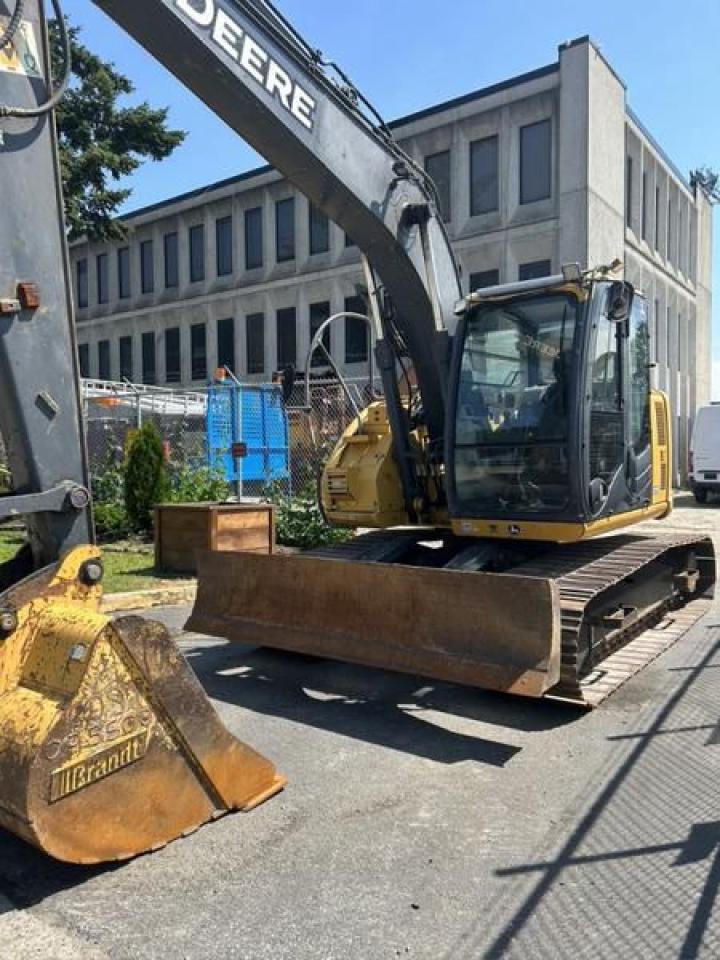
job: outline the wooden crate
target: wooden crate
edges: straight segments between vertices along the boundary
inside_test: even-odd
[[[264,554],[273,554],[275,542],[274,507],[266,504],[228,504],[204,503],[200,504],[161,504],[155,510],[155,560],[157,568],[170,572],[192,574],[196,572],[195,554],[196,550],[246,552]]]

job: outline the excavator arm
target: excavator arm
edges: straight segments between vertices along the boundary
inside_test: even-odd
[[[402,151],[387,128],[342,74],[336,83],[320,55],[307,46],[271,4],[258,0],[153,0],[143,4],[114,0],[93,0],[98,5],[306,195],[313,204],[346,231],[359,246],[381,280],[385,301],[377,351],[397,463],[408,507],[419,493],[415,456],[411,449],[407,416],[397,390],[396,350],[389,329],[389,312],[415,368],[432,456],[441,461],[445,432],[450,351],[449,329],[461,291],[456,264],[436,202],[434,187],[424,172]]]

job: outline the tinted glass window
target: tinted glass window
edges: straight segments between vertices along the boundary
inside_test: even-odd
[[[285,262],[295,259],[295,202],[293,197],[276,202],[276,256],[278,262]]]
[[[98,303],[105,304],[109,301],[109,261],[108,254],[104,253],[97,256],[96,260],[97,276],[97,287]]]
[[[650,368],[651,357],[650,352],[650,336],[646,301],[637,295],[633,302],[630,324],[630,336],[628,344],[630,360],[630,441],[633,445],[636,454],[643,452],[650,444],[649,417]]]
[[[248,374],[261,374],[265,372],[265,347],[264,343],[265,325],[264,313],[256,313],[246,316],[246,333]]]
[[[78,349],[79,363],[79,368],[80,376],[86,378],[90,378],[90,369],[89,344],[80,344]]]
[[[226,367],[235,373],[235,322],[233,317],[220,319],[217,326],[217,361],[220,368]]]
[[[346,249],[348,249],[356,246],[354,240],[347,234],[345,234],[344,241],[344,245]]]
[[[471,273],[469,279],[469,292],[471,293],[486,287],[494,286],[499,284],[499,270],[495,269]]]
[[[157,377],[156,370],[156,356],[155,333],[152,331],[142,333],[142,380],[144,384],[155,385]]]
[[[520,281],[526,281],[536,279],[541,279],[551,275],[551,261],[547,260],[526,263],[519,266],[519,272],[518,277]]]
[[[207,379],[207,356],[206,325],[203,323],[191,325],[191,376],[193,381],[203,380]]]
[[[497,210],[499,206],[498,145],[498,136],[493,136],[471,143],[470,148],[470,204],[472,217]]]
[[[131,336],[122,336],[119,341],[119,354],[120,380],[133,381],[133,345]]]
[[[330,238],[329,221],[327,217],[312,204],[310,204],[309,213],[309,247],[311,255],[329,252]]]
[[[246,269],[255,269],[263,266],[263,210],[259,207],[245,211],[245,218]]]
[[[549,119],[520,128],[520,204],[526,204],[551,197],[552,179],[552,125]]]
[[[179,328],[172,328],[165,331],[165,345],[166,379],[167,383],[177,383],[181,381],[181,361],[180,338],[180,332]]]
[[[164,240],[164,259],[165,285],[166,289],[170,289],[178,287],[179,283],[179,265],[178,242],[178,236],[177,232],[172,232],[165,235]]]
[[[190,228],[189,235],[190,282],[202,282],[205,278],[205,232],[203,223]]]
[[[281,369],[290,364],[295,364],[297,359],[296,352],[296,311],[294,307],[279,309],[276,314],[277,332],[277,368]]]
[[[595,325],[595,341],[592,355],[591,382],[590,474],[592,479],[601,479],[607,490],[616,472],[621,468],[624,458],[623,421],[621,390],[620,355],[618,339],[621,328],[604,314]]]
[[[129,247],[123,247],[118,250],[117,259],[118,257],[118,295],[120,299],[126,299],[130,297],[131,293],[130,262],[130,252]]]
[[[88,304],[88,260],[84,258],[77,261],[76,268],[77,304],[79,309],[87,308]]]
[[[98,375],[101,380],[111,380],[110,350],[110,342],[106,340],[98,342]]]
[[[311,342],[319,328],[330,316],[330,302],[315,303],[310,305],[310,334]],[[314,352],[311,363],[312,367],[320,367],[328,365],[327,356],[320,346]],[[328,326],[323,334],[322,341],[326,351],[330,354],[331,346],[331,328]]]
[[[570,497],[568,449],[569,396],[577,307],[572,298],[558,294],[482,306],[468,320],[457,399],[455,477],[457,495],[464,509],[476,514],[504,515],[550,512],[564,509]]]
[[[141,275],[141,289],[143,294],[149,294],[154,292],[154,248],[152,239],[141,242],[140,249]]]
[[[233,222],[231,216],[216,219],[216,246],[217,274],[219,277],[233,274]]]
[[[451,220],[451,156],[450,151],[445,151],[426,157],[425,166],[426,171],[434,182],[437,189],[441,215],[446,223]]]
[[[345,323],[345,360],[346,364],[359,363],[366,363],[368,359],[368,327],[366,321],[346,316]],[[367,315],[367,305],[362,297],[356,296],[345,299],[345,311],[359,314],[363,316]]]

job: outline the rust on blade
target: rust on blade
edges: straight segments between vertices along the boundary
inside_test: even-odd
[[[398,564],[344,563],[333,559],[206,552],[198,555],[199,582],[197,599],[187,629],[238,641],[534,697],[543,696],[560,678],[560,618],[556,587],[549,579],[510,577],[500,575],[405,566]]]

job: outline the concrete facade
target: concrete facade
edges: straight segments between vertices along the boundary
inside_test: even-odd
[[[682,473],[694,412],[710,398],[711,274],[711,207],[701,190],[693,190],[628,107],[625,85],[589,38],[562,45],[556,63],[395,122],[395,133],[406,150],[421,163],[438,156],[449,177],[449,231],[465,284],[510,281],[577,261],[585,267],[623,259],[627,277],[648,296],[659,385],[669,391],[677,418],[676,473]],[[302,369],[309,345],[311,305],[328,305],[331,312],[342,311],[362,281],[359,254],[336,225],[330,224],[328,251],[311,253],[308,201],[275,171],[266,167],[127,215],[128,240],[110,245],[77,243],[72,249],[81,362],[87,376],[155,381],[197,387],[218,363],[218,324],[222,322],[225,356],[232,338],[234,371],[243,380],[266,380],[291,352]],[[357,346],[357,331],[338,322],[331,332],[331,352],[346,375],[364,377],[367,367]],[[295,209],[293,257],[280,261],[276,241],[278,202],[292,197]],[[246,266],[246,211],[260,208],[262,224],[262,266]],[[177,234],[177,286],[166,284],[165,236]],[[194,230],[196,276],[199,246],[203,251],[202,279],[191,279],[190,233]],[[121,292],[119,252],[129,265],[129,288]],[[471,187],[476,151],[481,178]],[[145,337],[145,360],[154,351],[153,371],[143,359],[143,333]],[[222,230],[224,249],[219,254],[218,230]],[[260,322],[264,332],[261,346],[256,336]],[[145,281],[140,277],[144,250]]]

